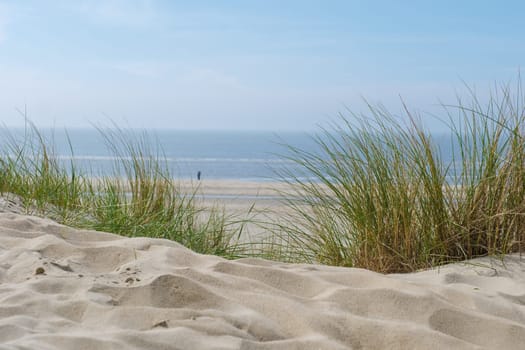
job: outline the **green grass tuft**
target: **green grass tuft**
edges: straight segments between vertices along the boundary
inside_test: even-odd
[[[295,147],[289,147],[289,157],[301,170],[298,174],[297,167],[279,173],[281,179],[288,182],[293,190],[284,193],[289,210],[281,222],[274,225],[273,230],[280,242],[273,258],[289,261],[301,261],[352,267],[360,267],[382,272],[407,272],[480,256],[504,254],[522,250],[525,234],[525,113],[521,89],[513,94],[508,86],[502,88],[500,97],[493,97],[485,108],[473,97],[472,105],[444,106],[449,116],[448,125],[452,134],[453,161],[449,163],[444,162],[432,137],[421,125],[420,121],[406,110],[408,122],[403,123],[381,107],[370,106],[368,115],[353,114],[314,137],[320,151],[314,154]]]
[[[5,133],[0,154],[0,192],[18,194],[28,212],[44,215],[71,226],[107,231],[129,236],[144,236],[174,240],[199,253],[214,254],[230,258],[250,255],[290,262],[303,262],[363,268],[381,272],[408,272],[487,255],[499,255],[523,251],[525,238],[525,97],[519,84],[515,92],[505,85],[483,106],[473,94],[469,105],[460,100],[457,106],[444,106],[451,138],[452,161],[444,161],[433,136],[422,126],[422,122],[405,108],[406,115],[403,121],[393,116],[385,108],[370,105],[366,115],[351,114],[314,136],[319,151],[313,153],[288,145],[288,158],[296,165],[279,173],[279,179],[288,183],[290,190],[282,193],[287,207],[274,223],[275,212],[265,221],[230,217],[218,208],[204,208],[198,205],[195,194],[182,194],[167,166],[159,145],[153,146],[146,134],[140,137],[118,128],[100,130],[116,160],[111,174],[102,177],[80,171],[72,160],[68,165],[56,158],[52,140],[48,140],[29,122],[23,136]],[[240,242],[245,224],[258,225],[273,233],[261,242]]]
[[[139,136],[118,128],[99,130],[106,141],[107,146],[116,159],[112,173],[102,177],[80,171],[72,160],[67,167],[60,162],[54,151],[52,140],[46,140],[34,125],[28,122],[23,136],[5,130],[0,159],[0,193],[11,193],[20,197],[28,213],[47,216],[70,226],[93,229],[129,236],[141,236],[174,240],[199,253],[214,254],[230,258],[242,255],[242,249],[237,240],[243,225],[234,225],[235,221],[218,208],[205,209],[197,206],[194,194],[185,194],[180,192],[176,181],[170,173],[159,146],[151,149],[151,140],[145,135]]]

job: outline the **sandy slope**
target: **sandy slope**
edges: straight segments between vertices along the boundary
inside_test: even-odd
[[[0,349],[481,349],[517,349],[525,347],[525,266],[516,255],[507,257],[505,266],[485,258],[475,262],[489,266],[453,265],[437,270],[405,275],[383,275],[364,270],[305,265],[284,264],[252,259],[229,261],[216,257],[196,254],[173,242],[159,239],[123,238],[111,234],[71,229],[48,220],[11,213],[0,213]]]

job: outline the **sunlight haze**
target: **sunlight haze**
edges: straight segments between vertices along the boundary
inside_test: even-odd
[[[306,1],[166,1],[159,0],[18,1],[0,1],[0,123],[10,126],[23,125],[23,119],[19,112],[27,108],[28,117],[40,126],[83,127],[112,120],[133,127],[144,128],[260,130],[310,130],[335,118],[348,107],[355,112],[364,111],[363,97],[374,103],[381,102],[394,113],[401,112],[401,97],[412,109],[437,113],[439,101],[454,103],[456,94],[464,90],[463,81],[479,90],[480,98],[496,82],[506,82],[516,78],[525,57],[525,27],[521,24],[525,3],[518,1]]]

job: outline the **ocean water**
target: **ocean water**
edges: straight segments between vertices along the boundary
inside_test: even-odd
[[[286,168],[293,168],[294,164],[285,157],[288,152],[283,143],[311,151],[318,149],[308,133],[284,132],[280,133],[247,131],[195,131],[156,130],[147,132],[146,138],[152,152],[158,151],[165,160],[173,176],[177,178],[196,178],[199,171],[202,179],[230,179],[246,181],[277,181],[276,172]],[[116,157],[107,146],[107,142],[97,129],[74,129],[65,131],[64,130],[39,130],[49,142],[55,146],[54,152],[62,162],[67,163],[73,161],[78,167],[95,175],[103,175],[111,172]],[[23,138],[23,129],[10,129],[11,133]],[[143,136],[141,131],[128,133],[131,137],[139,139]]]
[[[276,174],[285,169],[291,170],[295,177],[303,179],[301,169],[292,161],[285,157],[290,154],[286,145],[290,145],[311,153],[319,153],[319,147],[312,137],[312,133],[298,132],[282,132],[278,133],[250,131],[197,131],[156,130],[147,132],[146,140],[152,152],[158,152],[165,161],[171,173],[175,178],[186,179],[196,179],[199,171],[202,179],[228,179],[246,181],[272,181],[281,180]],[[56,130],[39,130],[46,140],[55,146],[54,153],[66,166],[73,161],[77,167],[94,176],[114,174],[113,167],[118,156],[111,151],[100,131],[93,129],[86,129]],[[433,136],[443,161],[447,164],[452,158],[451,135],[438,134]],[[139,141],[144,136],[142,131],[125,132],[127,136]],[[24,129],[10,129],[9,133],[24,140]],[[112,139],[110,143],[117,144],[119,139]],[[0,136],[5,139],[5,130]]]

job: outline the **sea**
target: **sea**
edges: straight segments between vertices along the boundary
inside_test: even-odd
[[[201,179],[226,179],[244,181],[273,181],[282,180],[280,173],[285,169],[290,169],[297,165],[287,158],[289,151],[289,145],[314,153],[318,147],[312,139],[312,134],[303,132],[224,131],[202,131],[156,130],[141,131],[125,130],[120,132],[102,131],[94,129],[79,129],[57,130],[44,129],[38,130],[48,144],[53,145],[53,154],[67,167],[72,162],[80,169],[91,175],[100,176],[112,174],[115,162],[120,155],[113,152],[107,143],[118,145],[121,136],[146,144],[149,148],[148,152],[158,156],[168,167],[171,175],[176,178],[185,179],[197,178],[199,172]],[[9,129],[8,133],[22,140],[28,131],[21,129]],[[123,156],[130,156],[125,150]],[[6,139],[5,132],[2,138]]]
[[[290,157],[290,145],[308,153],[319,154],[319,144],[312,138],[316,135],[311,132],[224,131],[154,130],[142,131],[126,130],[118,131],[92,129],[40,129],[39,133],[48,145],[53,145],[53,153],[67,169],[72,163],[79,169],[91,176],[115,175],[114,169],[119,157],[130,155],[126,150],[116,155],[109,146],[118,145],[121,137],[146,145],[150,154],[157,155],[168,168],[173,178],[186,179],[197,179],[198,173],[202,179],[223,179],[243,181],[280,181],[287,178],[288,173],[292,179],[308,180],[307,175]],[[439,149],[442,158],[446,163],[452,159],[451,137],[443,134],[437,134],[432,136]],[[18,144],[23,144],[29,130],[23,129],[5,129],[0,133],[1,147],[9,143],[8,137],[18,137]]]

